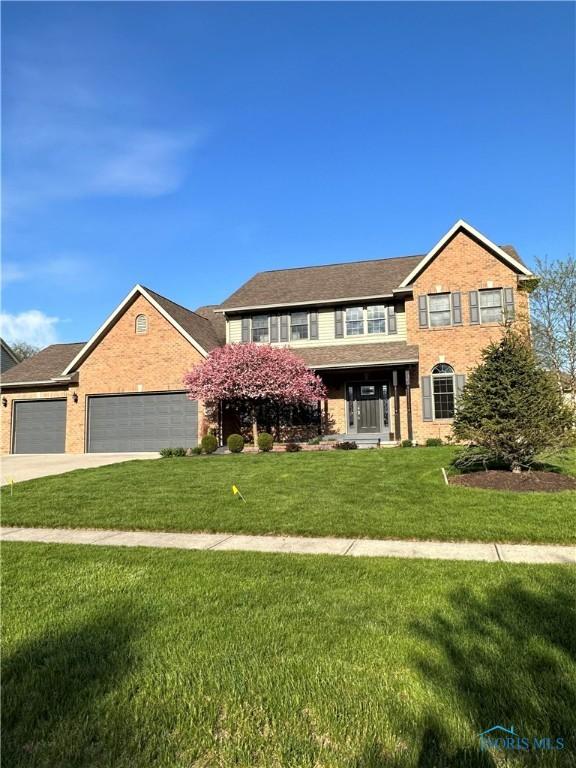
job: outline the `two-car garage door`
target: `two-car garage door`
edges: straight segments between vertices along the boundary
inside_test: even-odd
[[[198,403],[188,399],[184,393],[163,393],[92,396],[88,398],[88,423],[87,452],[138,452],[157,451],[164,447],[184,446],[191,447],[197,445],[198,423]],[[55,398],[15,401],[14,409],[13,453],[65,453],[66,429],[66,399]]]
[[[88,452],[120,452],[157,451],[164,447],[182,446],[191,447],[197,445],[198,423],[198,402],[189,400],[184,393],[156,393],[154,394],[137,394],[93,396],[88,399]]]

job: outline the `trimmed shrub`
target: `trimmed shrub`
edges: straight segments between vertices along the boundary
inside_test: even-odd
[[[358,448],[357,442],[353,441],[342,441],[340,442],[336,442],[334,447],[339,450],[354,450]]]
[[[428,447],[436,447],[444,445],[442,439],[438,438],[428,438],[425,442],[425,446]]]
[[[284,447],[286,452],[297,452],[301,450],[301,446],[297,443],[292,442],[290,443],[286,443]]]
[[[202,438],[201,443],[201,449],[207,454],[212,454],[217,450],[218,446],[218,441],[216,437],[211,434],[207,434]]]
[[[170,447],[166,447],[168,448],[161,448],[159,452],[161,457],[163,458],[167,458],[171,457],[175,454],[173,453],[174,449]]]
[[[177,457],[182,457],[186,456],[187,453],[186,448],[182,447],[176,447],[172,449],[172,456]]]
[[[231,434],[227,439],[227,444],[228,450],[232,453],[239,453],[243,451],[244,447],[244,441],[243,437],[239,434]]]
[[[322,442],[322,438],[320,436],[316,436],[316,437],[310,439],[308,442],[309,445],[318,445]]]
[[[273,437],[268,433],[260,433],[258,436],[258,446],[259,450],[263,452],[267,452],[271,450],[273,445]]]
[[[195,446],[189,449],[190,454],[188,455],[200,455],[202,452],[202,447],[200,446]]]
[[[408,439],[406,439],[401,441],[400,446],[402,448],[410,448],[414,447],[412,441]]]

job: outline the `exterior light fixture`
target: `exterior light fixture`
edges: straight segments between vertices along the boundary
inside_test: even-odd
[[[8,402],[6,397],[2,397],[2,403],[3,407],[7,407]]]
[[[78,395],[75,391],[72,395],[72,399],[75,404],[78,402]]]

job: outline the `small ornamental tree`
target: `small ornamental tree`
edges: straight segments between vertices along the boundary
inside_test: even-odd
[[[531,466],[539,453],[549,450],[556,450],[575,444],[574,410],[566,405],[555,377],[539,366],[528,339],[507,327],[501,340],[490,344],[482,353],[483,362],[470,374],[459,400],[453,426],[454,436],[458,439],[472,444],[457,463],[464,465],[468,461],[499,462],[517,472]]]
[[[258,405],[266,401],[286,405],[299,405],[310,404],[326,397],[326,391],[322,380],[305,366],[304,362],[288,349],[250,343],[225,345],[212,351],[207,358],[183,378],[190,398],[203,400],[208,406],[214,406],[222,401],[235,405],[248,406],[251,414],[253,437],[256,446],[258,433],[257,414]]]

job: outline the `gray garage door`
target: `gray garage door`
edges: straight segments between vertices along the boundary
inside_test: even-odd
[[[164,393],[160,394],[138,394],[89,397],[88,452],[120,452],[157,451],[164,447],[191,447],[197,444],[198,409],[197,402],[189,400],[184,393]]]
[[[65,449],[66,415],[66,399],[52,399],[50,400],[42,400],[20,401],[14,403],[14,426],[13,453],[63,453]]]

